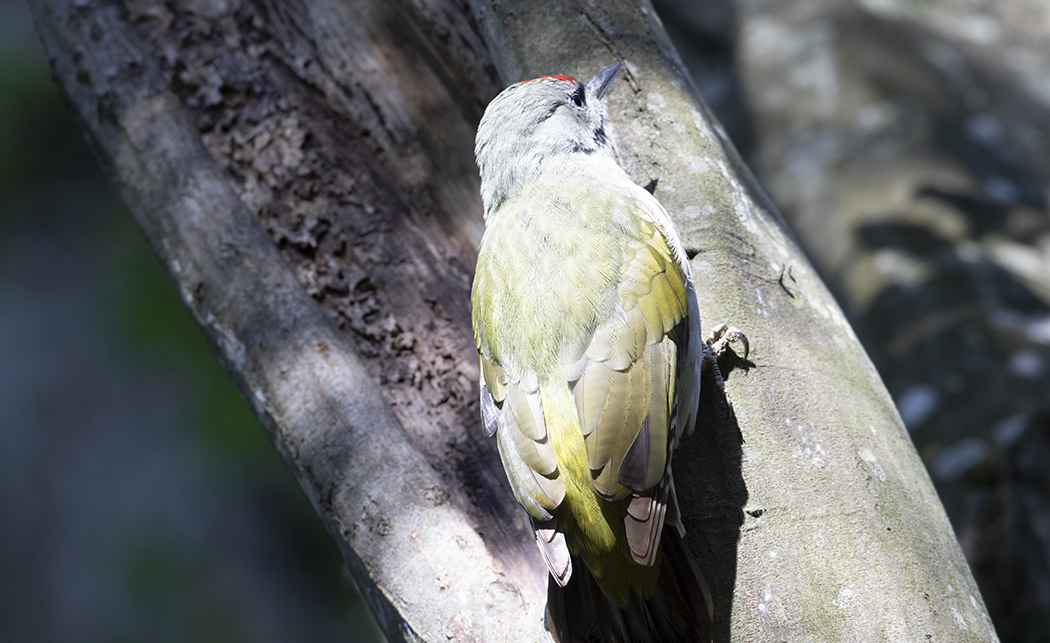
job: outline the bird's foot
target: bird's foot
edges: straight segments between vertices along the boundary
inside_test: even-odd
[[[720,324],[713,328],[709,336],[705,341],[716,359],[721,359],[729,348],[730,344],[739,342],[743,347],[743,354],[742,358],[746,360],[749,353],[749,343],[748,339],[744,333],[738,329],[724,324]]]
[[[719,324],[713,328],[709,336],[706,340],[701,365],[701,369],[712,374],[717,388],[724,400],[730,414],[735,414],[732,400],[726,388],[722,370],[719,365],[719,361],[731,350],[730,344],[739,343],[743,346],[743,360],[746,360],[749,353],[749,342],[745,334],[737,328],[723,324]]]

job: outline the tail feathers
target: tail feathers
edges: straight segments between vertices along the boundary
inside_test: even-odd
[[[705,643],[711,641],[713,607],[707,583],[676,530],[668,528],[661,537],[660,558],[660,576],[652,595],[643,599],[635,593],[627,607],[621,608],[605,597],[594,578],[579,559],[573,557],[573,576],[563,588],[548,578],[547,625],[555,643]]]

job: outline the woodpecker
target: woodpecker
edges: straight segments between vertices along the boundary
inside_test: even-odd
[[[482,422],[486,435],[494,435],[514,495],[527,514],[548,571],[547,627],[558,643],[602,641],[691,642],[710,640],[711,598],[699,569],[683,544],[670,458],[679,439],[693,431],[697,419],[702,368],[715,360],[703,338],[689,263],[668,213],[651,193],[634,183],[616,161],[609,137],[604,96],[623,65],[620,61],[582,83],[567,75],[544,76],[511,85],[490,102],[478,127],[475,152],[480,173],[485,222],[472,291],[472,319],[480,370]],[[720,325],[718,340],[731,329]]]

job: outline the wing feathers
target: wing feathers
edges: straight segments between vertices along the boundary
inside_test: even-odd
[[[584,372],[576,383],[573,391],[577,406],[581,431],[585,436],[590,435],[598,426],[606,407],[612,384],[612,372],[600,362],[590,362]]]
[[[596,473],[593,483],[597,492],[606,497],[618,496],[624,487],[639,491],[655,486],[663,476],[669,449],[673,375],[676,362],[676,349],[669,338],[660,343],[647,346],[643,356],[625,372],[610,369],[605,363],[591,362],[573,389],[581,419],[581,430],[585,433],[589,467]]]
[[[542,409],[538,393],[524,392],[517,383],[508,383],[502,410],[497,410],[497,442],[502,460],[516,498],[532,517],[544,521],[552,519],[551,512],[564,500],[565,488],[558,472],[557,460],[545,430]],[[483,413],[486,406],[483,393]]]
[[[601,412],[597,419],[588,418],[588,427],[592,422],[595,427],[586,434],[586,441],[589,468],[596,471],[607,464],[618,441],[631,422],[630,410],[632,379],[630,374],[612,370],[602,363],[592,363],[577,386],[583,384],[588,397],[587,404],[596,406],[600,405]],[[589,388],[592,377],[603,385],[607,381],[605,396],[599,397],[601,390],[594,391]]]
[[[650,566],[654,563],[664,524],[667,502],[667,485],[661,485],[643,494],[633,494],[627,505],[627,510],[624,521],[628,543],[634,560],[640,564]]]
[[[480,394],[480,402],[483,424],[483,432],[486,437],[491,437],[496,431],[498,424],[498,417],[499,411],[488,387],[482,384]]]
[[[512,384],[506,388],[506,404],[510,414],[510,420],[523,435],[535,441],[543,440],[547,436],[540,400],[539,393],[526,393],[518,385]]]
[[[698,334],[698,321],[689,317],[696,303],[686,266],[654,220],[664,213],[632,212],[638,227],[624,247],[622,271],[605,279],[616,290],[614,307],[598,325],[554,329],[563,336],[559,351],[567,386],[573,395],[593,490],[608,501],[624,500],[624,526],[632,558],[641,565],[654,565],[665,518],[679,524],[669,473],[669,453],[696,413],[699,381],[693,364],[697,351],[689,344]],[[498,447],[516,498],[533,520],[537,543],[556,584],[564,586],[573,572],[564,530],[558,527],[558,507],[565,501],[567,480],[577,490],[575,461],[558,463],[545,420],[539,389],[550,385],[548,372],[541,378],[536,370],[509,373],[490,355],[515,355],[518,346],[493,344],[475,328],[481,371],[481,408],[485,435],[497,434]],[[572,263],[565,277],[573,283],[584,280],[589,265]],[[584,308],[595,305],[595,300],[578,302]]]
[[[537,520],[546,521],[553,517],[552,511],[559,505],[564,496],[564,487],[559,479],[548,479],[532,470],[519,455],[516,448],[507,436],[515,431],[501,427],[497,432],[497,444],[500,455],[515,497],[528,514]],[[548,484],[541,485],[541,481]]]
[[[558,522],[556,517],[546,522],[533,522],[537,544],[552,576],[559,586],[564,587],[571,576],[572,572],[571,557],[565,539],[564,533],[558,530]]]
[[[618,482],[623,486],[634,489],[645,489],[647,477],[649,460],[649,452],[653,446],[650,436],[650,417],[646,415],[638,432],[621,461],[617,476]],[[659,473],[662,477],[662,469]],[[660,445],[655,445],[657,449]]]
[[[552,446],[547,438],[538,394],[525,394],[513,383],[507,388],[508,396],[505,404],[504,425],[499,432],[509,434],[507,438],[517,454],[531,469],[542,475],[552,475],[558,467]]]
[[[501,403],[505,396],[508,380],[507,376],[502,367],[497,364],[490,359],[479,353],[479,358],[482,381],[482,385],[488,388],[493,399],[496,403]]]
[[[648,405],[648,414],[643,421],[642,426],[624,457],[618,476],[620,483],[634,490],[648,489],[658,484],[664,473],[670,441],[670,411],[671,395],[668,386],[668,373],[673,370],[674,351],[668,348],[671,342],[666,342],[648,347],[646,358],[649,362],[649,384],[651,401]]]

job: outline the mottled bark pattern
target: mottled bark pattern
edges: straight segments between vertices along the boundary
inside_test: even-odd
[[[469,290],[480,227],[477,171],[471,160],[474,125],[484,107],[475,82],[489,93],[497,89],[493,68],[471,69],[468,65],[484,59],[484,46],[469,29],[446,14],[452,25],[412,23],[427,18],[399,12],[392,4],[317,3],[313,8],[293,3],[201,2],[166,5],[131,1],[123,3],[140,36],[160,53],[166,80],[190,110],[208,150],[229,175],[240,198],[260,219],[306,290],[349,334],[357,353],[421,453],[442,478],[467,492],[453,497],[495,542],[520,540],[521,527],[492,441],[481,436],[476,391],[477,371],[469,328]],[[430,45],[419,34],[456,28],[467,32],[451,46]],[[473,92],[463,96],[453,80],[471,74]],[[503,542],[495,554],[511,546]]]
[[[455,103],[431,63],[440,65],[404,18],[384,2],[356,9],[374,12],[373,23],[391,25],[389,32],[365,33],[349,9],[333,2],[323,22],[300,6],[286,3],[190,3],[180,6],[128,1],[124,5],[143,38],[162,53],[169,84],[190,109],[207,148],[229,175],[241,200],[256,213],[307,291],[352,336],[355,348],[420,451],[443,476],[476,491],[475,501],[500,506],[507,490],[495,450],[479,431],[474,346],[468,332],[468,296],[477,240],[479,204],[476,169],[467,163],[472,142],[471,121],[479,118],[483,103],[477,96]],[[501,521],[514,522],[506,511]],[[459,161],[440,165],[435,159]]]

